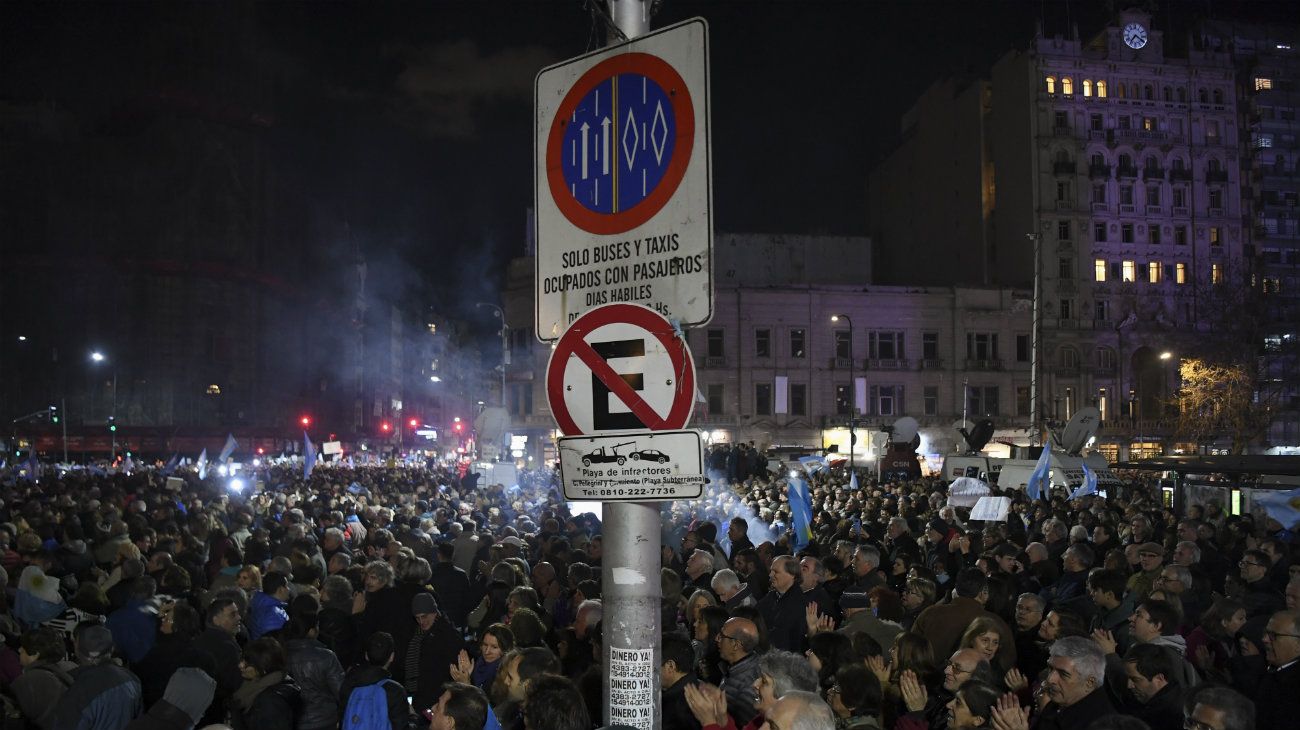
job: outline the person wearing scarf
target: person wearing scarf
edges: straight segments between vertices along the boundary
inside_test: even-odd
[[[487,628],[479,645],[480,656],[474,660],[470,659],[467,651],[461,651],[457,659],[457,663],[448,668],[453,681],[470,684],[490,694],[492,685],[501,666],[503,656],[515,648],[514,634],[510,627],[504,624],[496,623]]]
[[[234,730],[294,730],[296,718],[300,710],[300,690],[285,670],[286,660],[284,651],[278,641],[270,638],[261,638],[251,642],[245,647],[239,667],[245,683],[231,697],[231,725]]]

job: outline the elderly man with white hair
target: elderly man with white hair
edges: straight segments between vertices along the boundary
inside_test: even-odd
[[[723,569],[714,574],[711,580],[711,589],[723,603],[729,613],[742,606],[752,606],[757,604],[747,584],[741,582],[737,574],[732,569]]]
[[[1082,637],[1067,637],[1056,640],[1051,646],[1048,662],[1048,674],[1041,685],[1050,702],[1035,723],[1035,727],[1058,727],[1064,730],[1084,730],[1095,718],[1118,714],[1104,687],[1106,663],[1102,648],[1092,640]]]

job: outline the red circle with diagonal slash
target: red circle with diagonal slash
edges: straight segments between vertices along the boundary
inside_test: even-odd
[[[695,378],[694,365],[684,339],[680,338],[670,322],[652,309],[641,305],[619,303],[599,307],[578,318],[559,338],[551,355],[546,377],[547,399],[560,431],[568,436],[587,435],[580,429],[569,410],[569,405],[564,399],[564,376],[567,366],[576,359],[590,368],[595,376],[626,405],[650,431],[685,429],[693,410],[695,394]],[[673,372],[678,373],[672,406],[666,416],[661,415],[634,390],[585,340],[584,336],[608,324],[627,324],[642,328],[661,343],[671,359]]]

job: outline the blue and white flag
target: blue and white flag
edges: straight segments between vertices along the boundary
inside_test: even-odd
[[[1073,491],[1069,498],[1072,501],[1088,495],[1094,495],[1098,493],[1097,484],[1097,476],[1085,463],[1083,466],[1083,481],[1082,485]]]
[[[791,477],[788,482],[787,493],[794,536],[794,550],[803,549],[812,539],[812,502],[807,483],[798,477]]]
[[[1251,502],[1264,508],[1270,517],[1276,520],[1286,529],[1290,529],[1300,524],[1300,488],[1288,491],[1277,491],[1257,489],[1252,491]]]
[[[309,478],[315,466],[317,457],[315,448],[306,431],[304,431],[304,479]]]
[[[121,471],[128,474],[135,470],[135,464],[131,456],[127,455],[121,466]]]
[[[36,452],[33,448],[26,463],[27,477],[28,480],[34,482],[38,480],[40,475],[40,465]]]
[[[168,461],[159,472],[164,476],[170,476],[180,464],[180,458],[178,453],[174,453]]]
[[[1050,445],[1044,445],[1039,459],[1026,484],[1026,492],[1031,499],[1036,500],[1043,498],[1050,494],[1050,486],[1051,452]]]
[[[856,471],[851,471],[851,474],[849,488],[851,492],[855,492],[859,490],[859,485],[858,480],[856,475]]]
[[[207,471],[207,454],[205,447],[197,459],[198,475],[200,479],[205,479]]]
[[[811,455],[809,456],[799,457],[798,460],[808,474],[811,475],[823,469],[828,469],[827,458]]]
[[[225,465],[228,459],[236,449],[238,445],[232,434],[228,434],[225,444],[216,461],[217,465]]]

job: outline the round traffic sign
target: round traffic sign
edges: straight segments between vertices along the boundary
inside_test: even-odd
[[[574,83],[556,111],[546,145],[546,172],[551,195],[561,213],[575,226],[594,234],[616,234],[628,231],[650,220],[672,197],[684,175],[691,156],[695,133],[695,112],[689,90],[679,73],[669,64],[655,55],[634,52],[613,56],[593,66]]]
[[[546,386],[548,402],[560,431],[568,436],[587,435],[633,430],[672,430],[685,428],[693,411],[695,396],[695,371],[689,348],[669,321],[647,306],[619,303],[599,307],[578,318],[560,337],[548,363]]]

